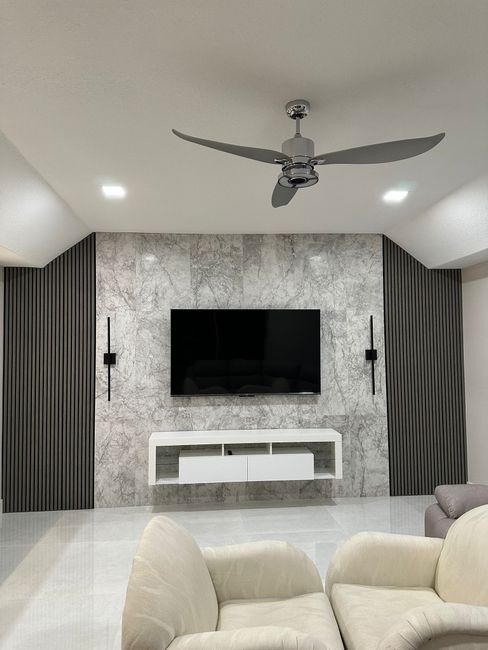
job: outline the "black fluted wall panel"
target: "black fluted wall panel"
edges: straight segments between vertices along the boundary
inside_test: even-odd
[[[445,270],[430,270],[385,236],[383,242],[384,266],[385,336],[390,467],[390,489],[392,495],[432,494],[436,485],[447,483],[463,483],[467,481],[463,352],[461,271],[457,269]]]
[[[3,420],[2,486],[5,512],[13,512],[86,508],[93,507],[94,478],[95,278],[95,236],[93,233],[42,269],[20,268],[5,268]]]

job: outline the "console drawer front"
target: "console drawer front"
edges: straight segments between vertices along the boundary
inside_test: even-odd
[[[273,450],[273,454],[257,454],[248,456],[248,481],[302,480],[312,480],[314,477],[314,457],[312,452],[305,448],[291,448],[285,449]]]
[[[229,455],[202,454],[201,452],[185,451],[181,451],[179,458],[179,484],[234,482],[243,482],[247,481],[247,456],[235,455],[237,456]]]

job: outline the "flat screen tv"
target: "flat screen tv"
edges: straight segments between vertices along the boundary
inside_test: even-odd
[[[320,368],[320,309],[210,309],[206,310],[188,309],[171,310],[171,394],[175,396],[188,395],[225,395],[288,394],[319,394],[321,389]]]

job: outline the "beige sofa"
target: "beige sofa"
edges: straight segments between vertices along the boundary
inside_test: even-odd
[[[347,650],[488,650],[488,505],[465,513],[449,530],[446,540],[379,533],[361,533],[344,542],[332,559],[327,576],[326,590],[331,599],[336,621],[316,568],[304,553],[284,542],[262,542],[201,550],[190,535],[169,518],[156,516],[146,528],[135,556],[128,587],[122,627],[122,649],[130,650],[343,650],[338,624]]]
[[[135,556],[128,587],[122,625],[122,650],[342,650],[343,646],[333,614],[316,567],[303,552],[284,542],[261,542],[201,550],[188,532],[167,517],[155,517],[145,529]]]
[[[327,575],[326,586],[347,650],[435,650],[439,649],[474,650],[488,649],[488,506],[482,506],[466,513],[451,526],[445,540],[430,538],[374,533],[361,533],[352,537],[339,548],[331,562]]]

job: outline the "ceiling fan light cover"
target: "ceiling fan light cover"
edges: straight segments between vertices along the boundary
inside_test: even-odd
[[[319,179],[317,172],[314,169],[312,165],[305,163],[295,163],[291,165],[285,166],[282,173],[278,179],[278,183],[284,187],[293,188],[300,188],[309,187],[317,183]]]

